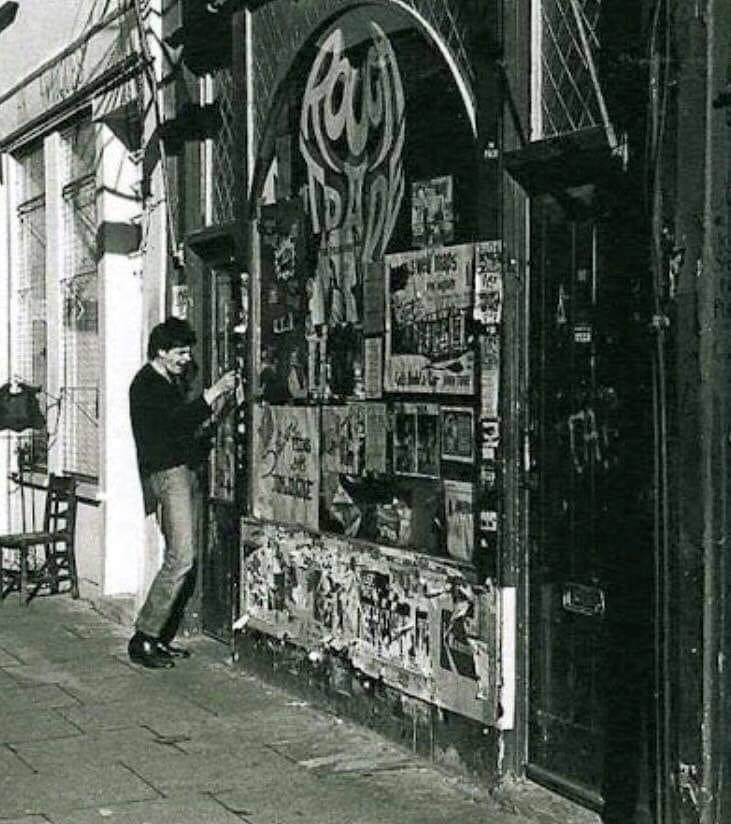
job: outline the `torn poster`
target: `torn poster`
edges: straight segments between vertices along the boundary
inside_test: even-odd
[[[471,562],[473,557],[474,537],[474,489],[471,483],[452,480],[444,480],[444,503],[447,532],[447,551],[450,557],[460,561]]]
[[[253,452],[254,482],[254,515],[260,518],[298,525],[318,529],[319,487],[320,470],[319,461],[319,408],[273,406],[255,405],[253,426],[254,444]]]
[[[501,323],[503,296],[502,254],[502,241],[488,241],[477,244],[475,250],[476,259],[475,264],[475,297],[473,317],[476,321],[485,325],[495,325]]]
[[[472,271],[474,263],[474,248],[470,243],[431,251],[401,253],[386,257],[386,339],[384,389],[389,392],[457,394],[472,394],[474,390],[475,359],[467,333],[467,322],[472,303]]]

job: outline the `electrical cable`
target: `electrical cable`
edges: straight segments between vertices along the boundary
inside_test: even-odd
[[[171,257],[175,258],[179,253],[179,248],[176,231],[172,214],[167,152],[164,145],[164,141],[160,135],[163,121],[158,94],[158,84],[154,72],[154,58],[150,50],[144,25],[143,14],[141,0],[133,0],[136,24],[143,58],[142,65],[142,70],[149,86],[152,103],[159,148],[162,180],[168,236],[168,246]]]

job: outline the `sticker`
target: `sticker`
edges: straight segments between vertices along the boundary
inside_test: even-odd
[[[366,338],[364,346],[364,363],[365,398],[382,398],[383,378],[382,338],[377,338]]]
[[[496,532],[498,527],[498,513],[493,510],[483,510],[480,514],[480,529],[485,532]]]
[[[474,320],[485,325],[495,325],[501,323],[503,296],[502,256],[502,241],[489,241],[476,244],[475,253],[476,257],[475,268],[475,293],[473,314]]]

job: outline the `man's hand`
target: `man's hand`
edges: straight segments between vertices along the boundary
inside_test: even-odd
[[[209,406],[212,406],[216,400],[233,392],[236,386],[236,372],[232,370],[222,375],[210,388],[204,390],[203,395],[204,399]]]

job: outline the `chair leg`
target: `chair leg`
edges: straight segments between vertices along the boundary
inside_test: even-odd
[[[26,547],[21,547],[19,552],[20,558],[19,594],[21,601],[27,603],[24,596],[28,588],[28,551]]]
[[[69,575],[71,583],[71,594],[73,599],[78,599],[79,595],[78,576],[76,563],[74,542],[72,541],[67,546],[67,562]]]

